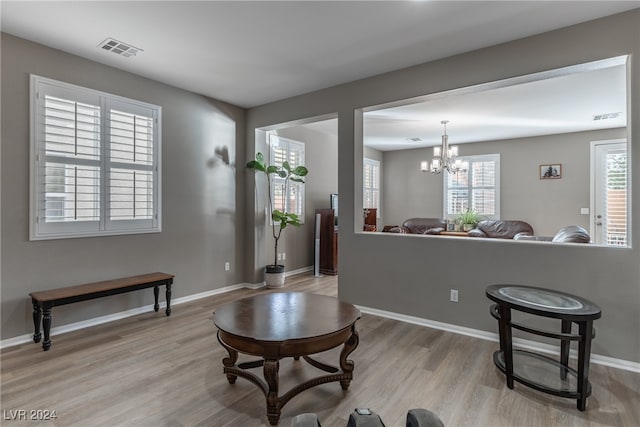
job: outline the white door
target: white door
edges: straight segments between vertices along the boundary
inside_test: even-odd
[[[628,241],[627,202],[627,143],[618,141],[594,142],[592,148],[593,167],[592,171],[593,177],[592,216],[591,233],[593,241],[597,244],[616,246],[626,246]]]

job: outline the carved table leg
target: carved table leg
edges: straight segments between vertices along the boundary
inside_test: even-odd
[[[166,310],[166,316],[170,316],[171,312],[170,303],[172,291],[171,292],[172,284],[173,283],[168,282],[166,285],[166,305],[167,303]]]
[[[52,344],[50,338],[50,332],[52,320],[51,313],[51,307],[45,306],[43,309],[43,324],[44,340],[42,345],[44,351],[48,351]]]
[[[352,334],[349,338],[345,343],[343,348],[340,354],[340,366],[342,370],[348,377],[348,379],[341,380],[340,384],[343,390],[348,390],[352,376],[352,373],[354,369],[354,362],[347,359],[348,355],[352,353],[357,347],[359,343],[359,336],[355,328],[355,323],[352,327]]]
[[[33,308],[33,312],[34,332],[33,339],[34,343],[40,342],[42,336],[40,328],[41,326],[42,310],[38,303],[32,300]]]
[[[231,368],[235,367],[235,365],[238,359],[238,352],[225,344],[220,338],[220,333],[218,330],[217,336],[219,343],[228,351],[229,357],[223,358],[223,366],[226,368]],[[230,373],[226,373],[227,380],[230,384],[234,384],[236,382],[237,376]]]
[[[155,302],[154,305],[154,311],[157,312],[159,311],[159,286],[154,286],[154,290],[153,288]]]
[[[265,359],[263,369],[264,377],[268,386],[268,391],[266,396],[267,408],[267,414],[270,424],[274,425],[278,424],[281,413],[279,405],[278,392],[278,377],[279,361],[276,359]]]

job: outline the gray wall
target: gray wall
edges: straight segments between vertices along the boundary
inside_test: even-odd
[[[305,223],[297,228],[293,227],[285,229],[279,245],[279,251],[286,252],[287,258],[284,263],[288,271],[312,266],[314,262],[314,237],[315,209],[330,208],[330,193],[338,193],[338,144],[337,137],[310,129],[303,125],[278,129],[278,135],[305,143],[305,165],[309,170],[309,174],[305,180]],[[274,254],[271,247],[272,239],[267,239],[269,253]]]
[[[244,200],[236,195],[244,189],[245,173],[238,173],[234,163],[245,159],[245,111],[221,102],[159,83],[2,33],[1,47],[2,97],[2,177],[2,269],[1,274],[2,338],[6,339],[31,332],[33,328],[29,292],[69,285],[157,271],[175,274],[174,298],[207,291],[243,281],[244,223]],[[162,109],[162,192],[163,220],[161,233],[29,242],[28,238],[29,198],[29,73],[159,105]],[[54,312],[54,327],[153,303],[152,290],[148,290],[56,308]],[[227,148],[231,164],[226,164],[214,155],[217,148]],[[224,272],[224,261],[231,262],[231,271]]]
[[[553,236],[562,227],[569,225],[579,225],[589,229],[589,215],[580,215],[580,208],[590,208],[590,141],[626,138],[626,129],[617,128],[604,130],[465,144],[460,145],[460,156],[500,153],[501,173],[501,218],[522,220],[530,223],[536,235]],[[385,161],[383,174],[386,196],[383,200],[385,216],[389,224],[401,224],[405,219],[415,217],[443,217],[443,176],[419,171],[419,160],[431,160],[432,148],[416,149],[384,152]],[[540,180],[538,174],[539,164],[562,163],[563,175],[560,180]]]
[[[361,228],[362,189],[362,115],[357,109],[427,94],[623,55],[630,54],[629,120],[632,170],[640,171],[640,9],[527,38],[295,97],[250,109],[247,116],[248,153],[255,149],[254,128],[338,112],[338,149],[340,208],[339,297],[358,304],[497,333],[496,321],[488,314],[489,302],[483,293],[487,285],[497,283],[521,283],[558,289],[590,298],[602,306],[604,315],[596,324],[598,333],[593,345],[593,353],[640,362],[640,262],[640,249],[637,243],[632,249],[616,249],[578,245],[525,244],[506,241],[485,242],[472,239],[393,235],[389,233],[363,233],[354,231]],[[632,200],[640,200],[640,174],[632,173]],[[640,240],[640,215],[635,215],[631,221],[633,242]],[[459,289],[460,303],[449,303],[450,288]],[[247,245],[258,247],[257,234],[248,235]],[[253,230],[256,218],[248,217],[247,230]],[[246,196],[247,205],[253,206],[253,197]],[[251,191],[253,183],[248,179],[247,192]]]

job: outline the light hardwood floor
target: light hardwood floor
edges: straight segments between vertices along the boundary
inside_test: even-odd
[[[226,354],[216,339],[212,313],[218,306],[229,301],[267,291],[244,289],[175,306],[169,319],[161,310],[53,337],[53,348],[45,353],[39,344],[30,343],[5,349],[1,353],[1,402],[3,426],[37,425],[42,426],[231,426],[246,427],[267,425],[265,399],[256,386],[241,378],[231,386],[222,373],[222,359]],[[338,383],[325,384],[305,391],[291,400],[283,409],[280,426],[289,426],[294,415],[305,412],[316,412],[325,427],[346,426],[349,413],[356,407],[368,407],[380,414],[388,427],[404,426],[407,409],[427,408],[438,414],[446,426],[640,426],[640,375],[593,364],[591,370],[592,394],[585,412],[578,412],[575,400],[558,398],[537,392],[518,384],[511,391],[506,387],[503,376],[493,365],[491,357],[498,344],[477,339],[364,314],[357,324],[361,342],[350,358],[355,361],[354,379],[349,390],[343,393]],[[309,274],[287,278],[286,290],[338,295],[336,277],[315,278]],[[316,375],[317,371],[304,362],[287,359],[280,362],[281,394],[297,382]],[[56,410],[56,421],[10,421],[11,414],[21,410]],[[338,350],[321,354],[320,359],[332,363],[337,362]]]

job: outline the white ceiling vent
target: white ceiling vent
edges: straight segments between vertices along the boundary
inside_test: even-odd
[[[413,142],[421,142],[422,140],[421,138],[417,137],[410,137],[412,138],[407,138],[408,141]]]
[[[621,112],[616,112],[614,113],[609,113],[597,115],[594,115],[593,118],[594,121],[600,120],[613,119],[617,118],[620,116]]]
[[[123,42],[117,40],[112,38],[107,38],[97,46],[103,49],[117,54],[125,57],[129,57],[134,56],[139,52],[143,51],[143,49],[135,47]]]

